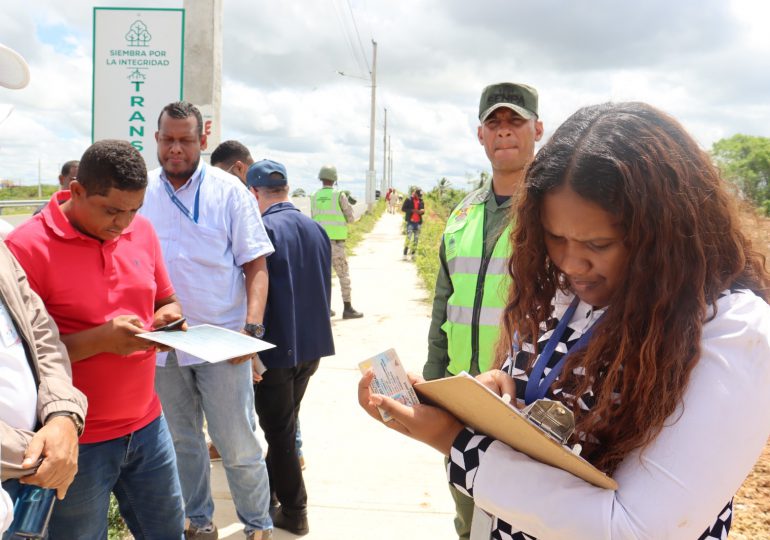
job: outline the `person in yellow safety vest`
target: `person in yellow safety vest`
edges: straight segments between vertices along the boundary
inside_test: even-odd
[[[499,323],[510,283],[507,271],[507,260],[511,253],[509,238],[512,221],[516,217],[511,215],[512,196],[522,185],[528,163],[533,159],[535,143],[542,138],[543,126],[538,117],[538,94],[534,88],[523,84],[499,83],[485,87],[480,100],[477,136],[491,164],[492,178],[478,189],[470,193],[452,212],[447,222],[439,252],[440,262],[428,339],[429,345],[428,358],[423,370],[424,379],[430,380],[457,374],[463,371],[476,375],[490,368],[494,358],[494,349],[499,336]],[[455,528],[460,539],[469,539],[474,501],[449,486],[456,505]]]
[[[348,264],[345,252],[345,241],[348,235],[348,228],[347,224],[354,221],[353,211],[347,196],[333,187],[338,178],[336,167],[329,165],[324,165],[319,172],[319,180],[323,182],[323,187],[311,196],[311,217],[323,227],[331,240],[332,252],[332,266],[339,279],[344,308],[342,318],[347,319],[361,318],[364,314],[355,310],[351,304],[351,289]],[[331,309],[331,315],[335,316],[335,312]]]

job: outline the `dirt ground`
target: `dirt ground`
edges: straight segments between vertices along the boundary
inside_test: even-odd
[[[770,539],[770,442],[766,446],[760,459],[734,499],[734,519],[729,536],[731,540],[751,540]]]
[[[765,540],[770,539],[770,440],[762,455],[736,496],[734,502],[734,519],[729,536],[731,540]],[[743,218],[744,229],[751,237],[755,248],[761,251],[770,259],[770,219],[754,216],[750,210],[744,209]]]

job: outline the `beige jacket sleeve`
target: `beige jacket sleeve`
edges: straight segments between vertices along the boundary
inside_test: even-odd
[[[65,346],[60,340],[56,324],[48,314],[40,298],[30,287],[24,272],[4,244],[0,243],[0,293],[15,323],[31,363],[36,369],[34,376],[38,386],[37,407],[37,417],[41,425],[50,414],[57,411],[74,412],[85,420],[87,403],[84,395],[72,385],[71,367]],[[22,471],[21,466],[25,450],[34,433],[28,431],[16,429],[0,421],[1,460],[0,471],[3,480],[14,478],[33,472],[29,469]]]
[[[352,223],[355,219],[352,207],[345,193],[340,192],[339,201],[340,207],[345,217],[347,223]]]

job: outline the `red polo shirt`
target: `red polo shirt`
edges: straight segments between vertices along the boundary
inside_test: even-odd
[[[8,236],[6,243],[26,272],[32,289],[39,295],[64,336],[98,326],[120,315],[135,314],[150,328],[153,320],[155,301],[169,297],[174,292],[164,264],[158,239],[149,221],[138,214],[118,238],[103,243],[76,230],[61,211],[58,201],[69,200],[69,191],[55,193],[44,210],[18,227]],[[154,389],[155,350],[137,352],[127,356],[101,353],[72,364],[74,385],[87,395],[88,403],[85,431],[80,439],[80,443],[93,443],[121,437],[147,425],[160,415],[161,406]]]

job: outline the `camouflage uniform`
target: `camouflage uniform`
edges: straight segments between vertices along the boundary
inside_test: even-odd
[[[345,252],[345,240],[331,240],[332,256],[332,266],[339,279],[343,302],[351,302],[351,287],[349,273],[348,264]]]
[[[345,252],[345,241],[348,231],[346,225],[354,221],[353,209],[346,195],[333,189],[338,177],[336,168],[332,165],[326,165],[320,168],[318,178],[324,182],[324,187],[313,195],[311,203],[311,214],[314,220],[318,222],[323,226],[330,238],[332,251],[332,267],[339,278],[344,307],[342,317],[344,319],[361,318],[363,314],[355,310],[351,304],[351,287],[348,264]],[[330,314],[334,316],[333,309]]]

